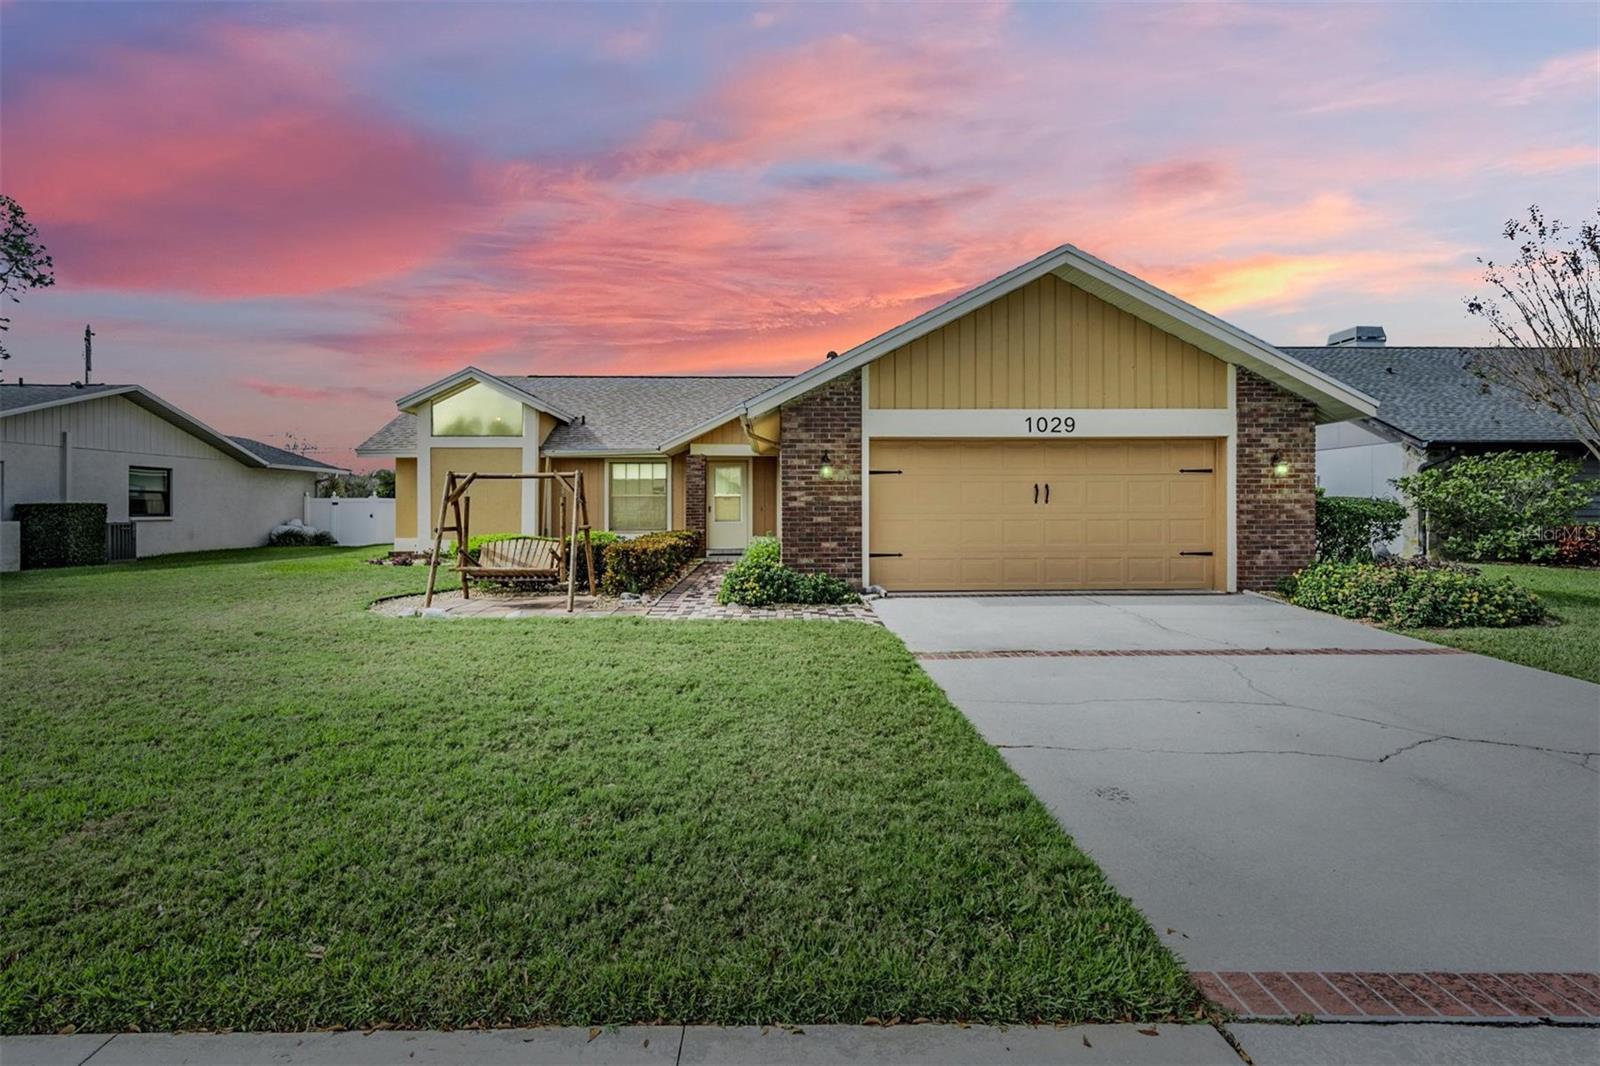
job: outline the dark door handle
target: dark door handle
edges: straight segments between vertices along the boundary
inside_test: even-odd
[[[1035,482],[1034,487],[1034,502],[1036,505],[1039,501],[1039,484]]]
[[[1045,483],[1045,503],[1048,505],[1050,497],[1050,487],[1049,483]]]

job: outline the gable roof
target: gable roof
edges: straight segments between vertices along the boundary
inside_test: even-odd
[[[262,468],[301,470],[317,472],[343,472],[344,468],[334,466],[246,438],[225,435],[138,385],[95,384],[91,385],[55,384],[35,385],[4,383],[0,385],[0,418],[96,399],[120,396],[248,466]]]
[[[605,453],[655,453],[664,450],[663,443],[715,416],[714,426],[732,417],[729,410],[750,397],[788,379],[776,376],[503,376],[502,380],[575,414],[554,429],[542,447],[543,454],[562,455]],[[402,411],[355,449],[362,456],[406,454],[417,449],[417,414]]]
[[[1328,422],[1372,415],[1377,407],[1373,398],[1351,388],[1265,342],[1067,243],[1049,252],[822,363],[751,399],[742,412],[754,417],[880,357],[1050,273],[1223,360],[1242,366],[1315,404]]]
[[[1550,413],[1535,409],[1510,392],[1488,385],[1467,368],[1470,360],[1477,355],[1492,357],[1493,348],[1383,346],[1379,347],[1288,347],[1283,351],[1346,382],[1379,400],[1380,408],[1373,419],[1423,443],[1518,442],[1571,442],[1576,439],[1570,427]]]
[[[469,366],[446,377],[404,396],[397,401],[397,406],[404,410],[413,410],[423,402],[445,392],[452,391],[472,382],[481,383],[503,394],[551,415],[561,421],[569,421],[576,416],[531,391],[527,383],[535,379],[494,375],[473,366]]]

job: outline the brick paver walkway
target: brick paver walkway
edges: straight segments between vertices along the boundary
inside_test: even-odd
[[[1359,1020],[1416,1021],[1464,1020],[1524,1023],[1536,1019],[1600,1023],[1600,973],[1539,973],[1215,972],[1201,971],[1192,975],[1206,997],[1214,1004],[1242,1017],[1285,1018],[1308,1016],[1323,1020]]]
[[[649,617],[675,619],[705,619],[728,620],[785,619],[846,621],[879,623],[877,616],[867,604],[805,606],[758,608],[718,604],[717,596],[723,577],[733,561],[706,560],[687,575],[652,606],[647,613]]]

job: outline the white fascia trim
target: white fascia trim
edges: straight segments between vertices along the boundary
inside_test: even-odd
[[[1168,437],[1226,437],[1234,431],[1234,414],[1230,408],[1208,409],[1132,409],[1054,410],[1043,412],[1033,409],[935,410],[866,409],[863,414],[863,437],[934,438],[1003,438],[1039,440],[1056,439]],[[1075,426],[1072,432],[1039,432],[1038,423],[1071,416]]]
[[[546,458],[588,458],[621,459],[637,458],[644,459],[666,459],[671,457],[662,452],[634,449],[599,450],[595,449],[574,449],[572,450],[547,450],[542,453]]]
[[[750,444],[723,444],[691,444],[689,450],[689,454],[713,457],[735,457],[750,458],[759,455]]]
[[[301,470],[309,472],[328,473],[346,472],[342,468],[326,467],[305,467],[273,464],[196,418],[141,386],[128,385],[90,391],[45,402],[4,411],[0,417],[9,417],[49,408],[109,397],[122,396],[143,409],[251,467]]]
[[[415,449],[398,450],[390,449],[364,449],[356,448],[353,453],[362,458],[408,458],[415,457]]]
[[[1229,324],[1068,244],[1037,258],[746,401],[741,407],[748,417],[758,417],[788,401],[955,320],[1005,294],[1053,272],[1075,272],[1119,292],[1252,361],[1271,368],[1311,389],[1320,405],[1341,418],[1375,414],[1377,402]]]
[[[447,377],[404,396],[396,401],[397,408],[403,411],[413,411],[424,401],[441,393],[451,391],[468,382],[481,383],[492,388],[506,396],[567,423],[573,421],[575,416],[545,401],[533,393],[504,379],[473,366],[469,366]]]

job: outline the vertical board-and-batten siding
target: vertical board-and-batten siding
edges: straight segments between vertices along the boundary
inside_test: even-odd
[[[62,431],[71,432],[73,448],[133,453],[144,455],[223,460],[239,463],[238,457],[223,452],[121,396],[110,396],[11,416],[0,421],[0,442],[58,447]]]
[[[402,456],[395,459],[395,537],[397,541],[417,537],[417,460],[415,456],[406,457]]]
[[[879,358],[870,368],[869,403],[875,409],[1123,409],[1226,408],[1228,364],[1051,274],[1043,277]]]

